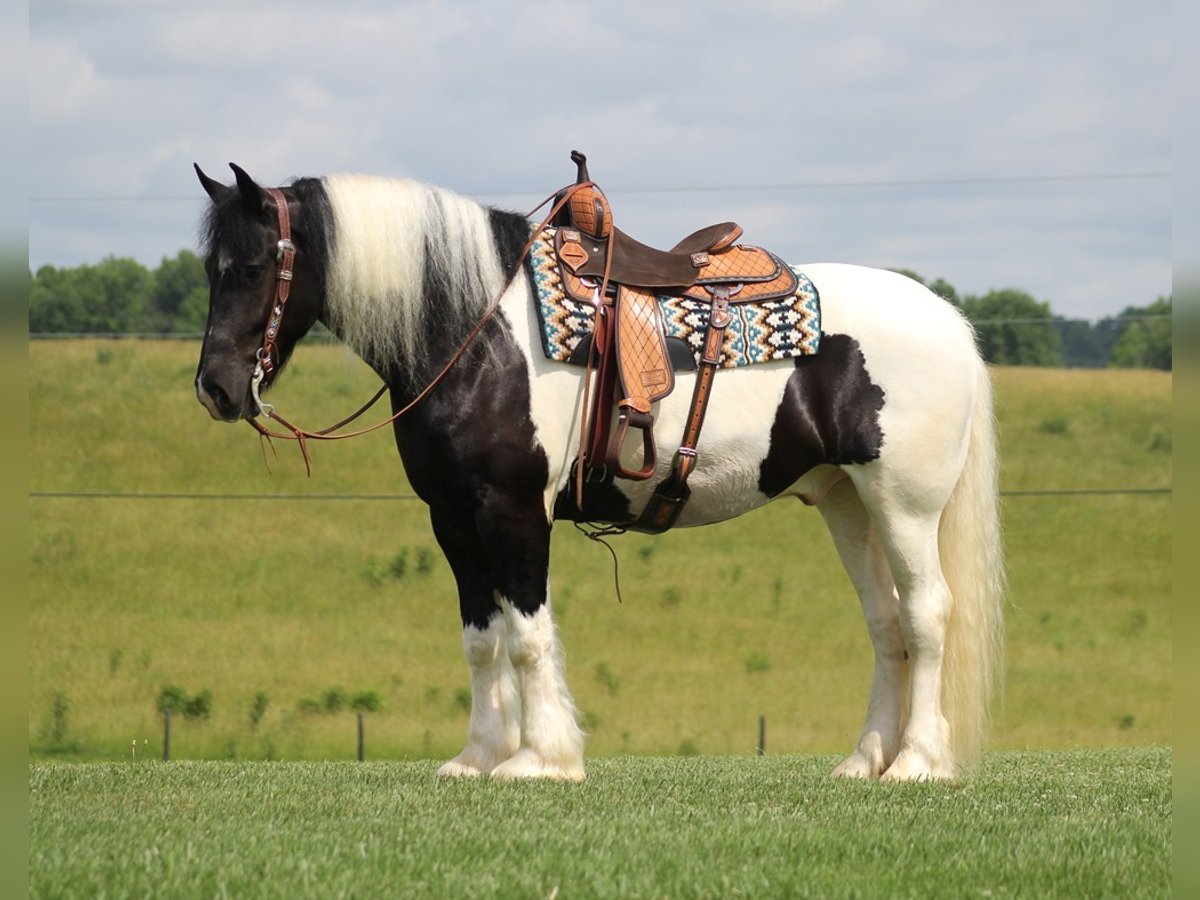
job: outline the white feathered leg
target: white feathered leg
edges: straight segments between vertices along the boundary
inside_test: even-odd
[[[531,614],[523,614],[506,601],[500,603],[507,624],[509,654],[521,693],[521,714],[520,747],[513,756],[493,769],[492,776],[499,778],[541,778],[582,782],[585,776],[583,762],[584,736],[577,723],[575,707],[566,684],[562,648],[559,644],[548,601]]]
[[[463,646],[470,673],[472,703],[467,744],[463,751],[439,769],[438,774],[445,777],[471,777],[490,773],[498,764],[511,757],[519,747],[520,711],[515,674],[509,658],[506,621],[501,615],[494,615],[484,630],[469,625],[463,628]]]

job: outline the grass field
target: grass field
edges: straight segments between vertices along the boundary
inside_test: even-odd
[[[339,692],[376,691],[383,707],[367,717],[369,758],[427,759],[456,753],[466,733],[466,684],[452,580],[436,549],[422,504],[412,501],[123,499],[34,496],[30,502],[30,750],[35,759],[116,760],[159,753],[161,725],[154,699],[166,684],[212,695],[206,719],[177,719],[172,738],[177,759],[348,759],[354,754],[354,716],[336,708]],[[777,503],[735,523],[654,538],[630,535],[618,540],[626,602],[616,605],[609,555],[565,527],[557,530],[551,579],[572,682],[596,754],[737,755],[751,752],[764,714],[769,752],[834,753],[852,746],[864,709],[872,658],[858,608],[817,513]],[[1170,496],[1165,495],[1011,496],[1004,508],[1010,566],[1008,689],[992,747],[1137,747],[1171,742]],[[269,475],[252,431],[211,423],[191,393],[197,345],[177,342],[39,342],[30,345],[30,488],[36,492],[223,493],[352,495],[409,493],[388,435],[316,447],[314,477],[306,479],[294,447],[283,445]],[[1165,373],[1000,369],[996,373],[1005,490],[1155,488],[1171,484],[1171,378]],[[303,347],[274,397],[287,415],[317,425],[336,420],[373,391],[370,373],[337,347]],[[52,767],[37,777],[74,778]]]
[[[1171,893],[1171,756],[1166,749],[993,753],[976,779],[965,785],[835,782],[826,777],[833,760],[821,757],[596,759],[584,785],[437,781],[432,763],[195,763],[42,764],[31,767],[30,896],[283,897],[732,897],[736,896],[939,897],[1162,897]]]

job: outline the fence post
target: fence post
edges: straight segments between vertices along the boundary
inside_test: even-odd
[[[759,715],[759,729],[758,736],[757,755],[761,756],[765,755],[765,742],[766,722],[765,715]]]
[[[364,721],[364,714],[360,710],[357,714],[357,728],[358,740],[357,757],[359,762],[363,762],[365,758]]]
[[[163,750],[163,761],[166,762],[170,760],[170,739],[171,713],[170,709],[164,709],[164,727]]]

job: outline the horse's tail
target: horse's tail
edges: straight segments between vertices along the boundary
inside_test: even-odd
[[[968,772],[976,765],[989,723],[991,708],[1002,692],[1004,661],[1003,604],[1006,590],[998,492],[998,460],[990,376],[982,361],[977,362],[976,390],[966,462],[940,522],[939,547],[943,571],[953,599],[946,631],[942,707],[950,727],[951,748],[960,771]]]

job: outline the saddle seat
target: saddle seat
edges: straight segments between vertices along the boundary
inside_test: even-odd
[[[609,280],[613,283],[668,290],[684,290],[695,284],[708,257],[729,249],[743,232],[735,222],[725,222],[699,229],[681,240],[670,251],[659,250],[636,239],[616,228],[603,238],[580,231],[578,242],[585,252],[574,257],[580,261],[574,271],[576,275],[591,278],[603,278],[606,257],[611,254]],[[564,238],[572,237],[568,228]],[[576,250],[567,249],[568,256]]]
[[[615,296],[618,285],[680,295],[708,301],[720,286],[727,286],[732,302],[775,299],[791,295],[799,285],[794,273],[776,256],[765,249],[737,244],[743,230],[736,222],[724,222],[700,228],[678,241],[671,250],[659,250],[634,238],[614,226],[607,198],[588,178],[585,156],[572,154],[579,166],[579,179],[569,200],[555,219],[555,251],[565,275],[566,292],[579,299],[589,299],[594,290],[593,283],[605,283],[609,294]]]

